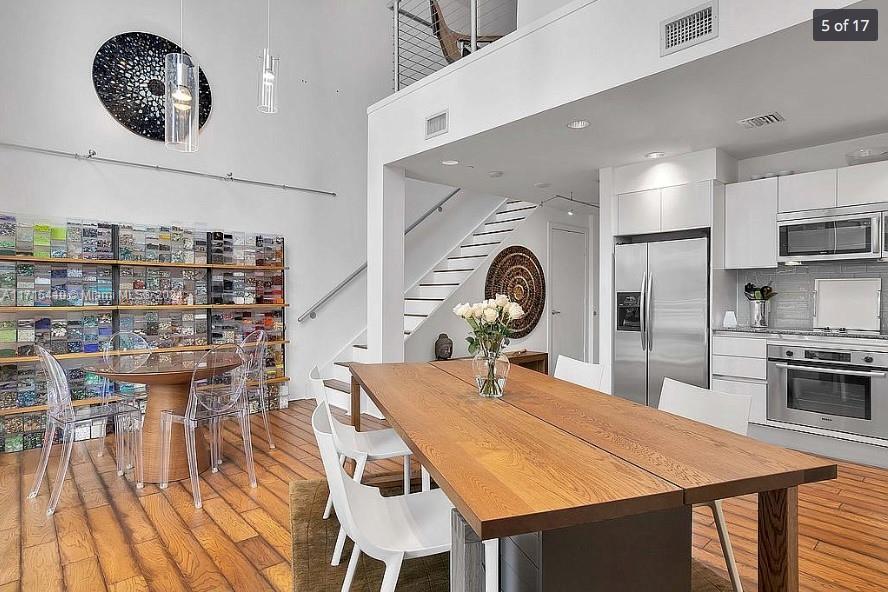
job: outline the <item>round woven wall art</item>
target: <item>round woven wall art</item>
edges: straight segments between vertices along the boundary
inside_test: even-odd
[[[504,294],[521,305],[525,312],[525,316],[513,323],[513,338],[520,338],[526,336],[535,328],[541,317],[545,306],[545,280],[543,270],[536,256],[527,248],[520,246],[513,246],[505,249],[496,256],[488,271],[485,287],[485,299],[493,298],[498,294]]]
[[[164,141],[165,125],[165,56],[170,53],[178,53],[182,51],[178,45],[162,37],[144,32],[127,32],[111,38],[100,47],[94,59],[92,74],[94,86],[99,99],[111,115],[122,125],[134,133],[153,140]],[[199,72],[199,126],[203,127],[209,116],[212,105],[212,94],[202,67]]]

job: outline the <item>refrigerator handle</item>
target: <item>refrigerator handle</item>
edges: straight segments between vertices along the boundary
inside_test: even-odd
[[[646,350],[647,341],[646,322],[646,295],[647,275],[646,271],[642,276],[639,296],[640,294],[639,312],[640,332],[642,351]]]
[[[646,318],[645,323],[645,331],[647,338],[647,351],[653,351],[653,338],[651,328],[651,309],[652,289],[653,275],[651,271],[648,275],[646,287],[647,291],[644,301],[646,310],[643,312]]]

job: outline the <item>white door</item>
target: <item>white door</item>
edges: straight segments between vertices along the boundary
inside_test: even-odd
[[[549,339],[550,371],[553,371],[559,354],[586,361],[586,336],[588,301],[587,295],[588,281],[588,257],[587,253],[588,235],[585,229],[578,228],[552,227],[550,233],[549,272],[550,308]]]

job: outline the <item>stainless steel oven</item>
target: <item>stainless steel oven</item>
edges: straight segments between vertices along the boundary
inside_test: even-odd
[[[822,349],[794,346],[768,345],[768,389],[767,416],[769,420],[798,424],[874,437],[888,438],[888,353],[858,350]]]
[[[855,208],[838,208],[831,210],[823,210],[804,212],[795,212],[778,215],[778,262],[792,262],[876,258],[882,257],[882,237],[881,233],[882,211],[843,213]]]

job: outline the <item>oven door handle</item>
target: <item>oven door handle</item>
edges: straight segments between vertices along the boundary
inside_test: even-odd
[[[782,363],[777,363],[776,367],[781,369],[807,371],[817,372],[830,374],[856,376],[885,377],[888,373],[876,371],[865,371],[845,370],[807,366],[801,366]]]

